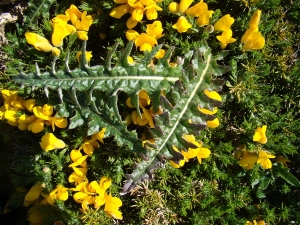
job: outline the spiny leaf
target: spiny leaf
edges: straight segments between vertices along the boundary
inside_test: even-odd
[[[219,75],[228,71],[230,67],[226,67],[217,65],[216,60],[210,52],[210,50],[206,44],[202,43],[202,46],[193,54],[192,65],[185,62],[182,65],[189,65],[184,68],[179,66],[182,70],[183,75],[180,83],[179,81],[174,84],[171,89],[171,93],[169,96],[171,102],[175,103],[174,108],[169,108],[165,107],[166,112],[159,116],[155,116],[155,121],[158,128],[152,129],[152,133],[157,146],[155,150],[148,150],[146,155],[144,156],[145,160],[138,164],[132,174],[127,175],[127,181],[122,189],[124,195],[126,193],[131,189],[139,182],[152,176],[152,170],[158,167],[161,162],[173,158],[176,153],[173,151],[172,144],[186,150],[190,146],[182,139],[182,134],[196,134],[202,129],[206,127],[206,121],[215,118],[212,116],[204,115],[199,112],[197,107],[213,110],[214,107],[219,106],[220,102],[208,98],[204,93],[204,89],[216,90],[220,90],[221,88],[219,80],[214,83],[212,79],[212,75],[215,74]],[[190,60],[191,53],[188,53],[185,59]]]
[[[57,1],[54,0],[32,0],[28,3],[28,7],[24,15],[24,21],[28,26],[34,28],[32,29],[37,29],[38,27],[38,21],[37,21],[40,16],[47,19],[49,18],[49,10],[53,3]]]
[[[55,72],[55,60],[52,67],[52,71],[40,74],[38,68],[35,73],[14,76],[14,80],[24,86],[43,88],[46,94],[51,90],[57,91],[62,103],[55,107],[60,115],[71,117],[69,129],[73,129],[84,124],[88,125],[88,135],[92,135],[104,127],[106,128],[105,137],[113,136],[118,145],[125,145],[140,155],[143,160],[137,166],[133,173],[129,175],[122,192],[127,192],[143,179],[152,177],[152,171],[165,163],[165,161],[172,158],[176,161],[180,160],[182,156],[173,151],[173,145],[185,150],[191,145],[182,139],[182,134],[198,134],[200,130],[206,127],[206,121],[215,119],[214,115],[206,115],[200,112],[199,107],[212,110],[222,102],[208,98],[204,93],[205,89],[220,91],[224,81],[213,79],[212,75],[219,75],[228,71],[230,67],[220,66],[215,62],[220,56],[216,59],[211,53],[206,43],[201,43],[201,47],[194,52],[187,53],[180,64],[176,67],[171,67],[168,62],[171,56],[172,48],[168,50],[164,57],[158,60],[158,64],[149,66],[151,59],[162,46],[155,47],[150,53],[145,53],[145,58],[138,63],[129,64],[127,60],[134,42],[129,43],[123,52],[119,53],[117,65],[112,66],[111,59],[117,48],[116,44],[108,55],[105,66],[100,65],[92,67],[87,66],[85,62],[85,54],[86,42],[84,42],[82,52],[81,67],[71,71],[67,70]],[[145,143],[146,148],[142,146],[142,141],[138,139],[135,131],[128,132],[126,123],[122,119],[119,110],[120,103],[118,99],[120,92],[125,92],[132,100],[139,112],[139,102],[138,95],[141,90],[145,90],[151,99],[154,112],[158,112],[159,107],[163,110],[162,114],[154,116],[155,128],[149,128],[156,144]]]

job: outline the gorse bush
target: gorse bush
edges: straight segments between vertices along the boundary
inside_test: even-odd
[[[300,143],[298,72],[299,68],[297,32],[300,6],[298,2],[274,1],[205,1],[182,0],[175,2],[167,0],[73,1],[31,0],[23,14],[23,27],[18,23],[5,34],[9,43],[0,50],[6,65],[1,73],[1,87],[2,99],[0,111],[1,141],[1,192],[2,223],[11,224],[209,224],[295,224],[299,223],[299,186],[298,150]]]

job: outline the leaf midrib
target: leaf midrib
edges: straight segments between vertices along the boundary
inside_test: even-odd
[[[54,80],[59,82],[60,81],[66,81],[85,80],[153,80],[160,81],[164,80],[172,82],[175,82],[179,80],[179,77],[171,77],[157,76],[153,77],[149,76],[116,76],[110,77],[112,76],[102,76],[100,77],[79,77],[61,78],[43,79],[43,78],[39,81],[43,81],[45,82]],[[15,81],[22,80],[24,80],[25,79],[16,78]],[[37,81],[36,79],[35,81]]]
[[[177,119],[177,120],[174,125],[165,139],[165,140],[156,153],[147,164],[147,165],[146,169],[153,162],[156,157],[156,156],[165,146],[169,140],[171,136],[177,127],[181,119],[185,113],[188,108],[189,105],[196,93],[197,93],[198,89],[202,83],[202,82],[207,71],[208,70],[211,59],[211,55],[210,53],[207,57],[207,61],[206,66],[201,75],[199,81],[192,92],[183,109]],[[136,177],[140,177],[144,172],[144,169],[143,171],[139,173]]]

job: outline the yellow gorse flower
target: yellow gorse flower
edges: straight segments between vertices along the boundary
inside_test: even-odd
[[[61,149],[65,147],[66,146],[64,142],[61,140],[56,138],[53,134],[54,133],[48,133],[44,135],[41,140],[40,145],[43,150],[47,152],[48,151],[56,149]]]
[[[157,11],[162,11],[163,9],[156,4],[161,1],[153,0],[121,0],[123,1],[117,0],[113,1],[117,4],[123,4],[112,9],[111,13],[109,15],[114,18],[119,19],[124,15],[127,13],[131,13],[131,17],[128,19],[126,24],[128,29],[131,29],[135,27],[138,23],[138,22],[142,21],[144,15],[145,13],[148,20],[153,20],[157,19],[158,15]]]
[[[80,58],[82,54],[82,52],[80,51],[76,53],[76,59],[79,65],[80,66],[81,66],[81,62]],[[86,51],[86,61],[89,62],[90,62],[90,61],[92,57],[92,51]]]
[[[193,27],[192,26],[184,16],[180,16],[176,24],[173,25],[172,28],[177,29],[178,32],[181,33],[186,32],[189,28]]]
[[[275,158],[275,156],[271,155],[272,154],[266,151],[261,150],[260,149],[259,154],[257,162],[259,164],[261,164],[264,169],[268,169],[272,168],[272,163],[269,158]]]
[[[227,47],[227,45],[232,43],[236,42],[236,39],[234,38],[232,38],[232,30],[230,29],[227,30],[222,32],[222,35],[217,36],[217,38],[220,42],[221,44],[221,48],[223,49]]]
[[[50,42],[45,38],[35,33],[31,32],[26,32],[25,35],[26,39],[29,44],[33,45],[34,48],[40,51],[47,52],[48,52],[52,51],[52,55],[55,56],[59,56],[60,54],[60,50],[50,44]]]
[[[87,34],[89,30],[89,29],[93,22],[93,18],[91,15],[87,15],[87,11],[80,12],[76,6],[72,4],[69,9],[66,10],[65,13],[68,19],[71,20],[72,25],[77,29],[74,30],[77,30],[77,35],[79,39],[86,41],[88,40],[88,36]]]
[[[196,148],[189,148],[187,152],[182,150],[181,151],[182,154],[186,160],[187,161],[192,158],[197,157],[198,161],[201,165],[202,161],[202,159],[207,158],[210,156],[211,152],[208,148],[203,148],[202,146],[202,142],[196,141],[195,136],[193,135],[184,134],[182,137],[185,141],[192,144],[196,146]]]
[[[89,27],[93,24],[93,19],[91,15],[87,15],[87,11],[80,12],[75,5],[71,5],[69,9],[66,10],[65,15],[61,14],[58,15],[50,21],[53,29],[52,38],[51,36],[52,46],[47,39],[35,33],[31,32],[26,32],[25,35],[27,42],[35,47],[37,50],[47,52],[52,52],[52,55],[58,57],[60,54],[60,50],[56,47],[62,47],[64,38],[73,33],[77,32],[78,38],[82,40],[88,40],[87,31],[88,33]],[[70,19],[73,25],[67,24]]]
[[[260,20],[261,14],[261,10],[257,10],[252,16],[249,23],[249,28],[242,37],[241,40],[241,41],[244,45],[243,46],[243,50],[256,50],[261,49],[264,47],[265,43],[265,39],[259,31],[258,27]]]
[[[239,165],[243,167],[248,170],[253,168],[258,159],[258,157],[250,152],[249,152],[245,150],[242,153],[242,157],[239,162]]]
[[[5,100],[3,105],[0,109],[0,119],[8,121],[6,122],[13,126],[17,126],[21,130],[28,130],[34,133],[38,133],[44,130],[44,124],[51,126],[54,132],[56,126],[60,128],[65,128],[68,124],[67,119],[62,117],[52,117],[53,111],[53,106],[45,104],[42,108],[42,106],[35,106],[35,100],[31,99],[25,100],[18,96],[16,92],[6,90],[2,90],[2,95]]]
[[[57,185],[57,187],[49,193],[49,194],[46,199],[49,204],[54,205],[55,201],[57,200],[66,201],[68,198],[68,188],[66,188],[61,185]]]
[[[160,21],[155,21],[151,24],[148,24],[147,26],[146,33],[142,33],[140,34],[137,32],[133,30],[128,30],[126,33],[126,37],[129,41],[134,40],[135,46],[140,48],[140,51],[148,51],[150,52],[154,46],[158,44],[157,39],[161,38],[164,34],[162,34],[163,30],[162,25]]]
[[[197,18],[196,22],[199,27],[207,25],[209,25],[210,19],[211,18],[214,11],[210,10],[208,10],[208,8],[207,4],[202,1],[204,0],[202,0],[195,5],[191,7],[190,6],[193,2],[193,0],[181,0],[179,4],[175,2],[170,2],[169,7],[170,12],[175,13],[179,12],[181,15],[178,20],[176,24],[171,27],[176,28],[179,33],[186,32],[187,32],[189,28],[193,27],[192,26],[188,21],[184,15],[188,15]]]
[[[232,31],[230,28],[231,26],[234,22],[234,18],[233,18],[228,14],[218,20],[214,25],[214,29],[218,31],[222,31],[222,34],[218,36],[217,37],[221,44],[221,48],[223,49],[227,47],[227,45],[232,43],[236,42],[236,38],[232,38]]]
[[[261,126],[263,127],[258,127],[255,131],[253,137],[253,141],[258,142],[262,144],[268,143],[267,142],[266,132],[267,126],[265,125]]]

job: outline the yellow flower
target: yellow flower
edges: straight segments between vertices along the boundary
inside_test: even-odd
[[[198,105],[198,110],[204,114],[208,115],[212,115],[216,113],[218,110],[216,106],[213,110],[213,111],[203,108],[200,108]]]
[[[76,23],[78,19],[79,21],[82,17],[82,14],[75,5],[72,4],[69,9],[68,8],[65,12],[66,16],[70,19],[73,25],[76,26]]]
[[[253,138],[253,141],[259,142],[259,143],[263,144],[267,143],[266,131],[267,127],[266,125],[261,126],[263,127],[259,127],[255,130]]]
[[[197,25],[200,26],[208,25],[211,17],[214,12],[215,11],[209,10],[207,4],[202,1],[204,0],[202,0],[195,5],[186,10],[186,14],[190,16],[197,17],[198,17],[197,21]]]
[[[134,64],[134,59],[130,56],[129,57],[128,55],[127,60],[129,64]]]
[[[161,33],[163,32],[162,23],[159,21],[155,21],[151,24],[148,24],[146,29],[146,33],[156,39],[158,39],[164,36],[165,35]]]
[[[61,149],[65,147],[66,146],[64,142],[62,140],[58,139],[51,133],[48,133],[44,135],[41,140],[40,145],[43,150],[47,152],[47,151],[57,149]]]
[[[231,25],[234,23],[234,18],[229,15],[231,14],[226,14],[226,15],[219,19],[214,25],[214,29],[218,31],[225,31],[230,30]]]
[[[187,161],[192,158],[197,157],[198,160],[200,164],[202,163],[202,159],[204,158],[208,158],[210,156],[211,152],[208,148],[202,148],[202,143],[195,140],[195,139],[194,135],[191,135],[185,134],[181,137],[185,140],[190,143],[191,143],[197,147],[198,148],[189,148],[187,152],[182,150],[181,151],[182,155],[186,158],[186,162]]]
[[[27,99],[29,100],[25,100],[24,104],[26,108],[29,112],[33,112],[33,108],[35,105],[35,99]]]
[[[68,181],[71,183],[75,183],[75,185],[77,185],[83,182],[88,182],[88,180],[86,176],[86,175],[88,168],[86,167],[80,167],[82,168],[77,168],[77,170],[72,173],[68,178]],[[79,171],[80,171],[80,173],[76,172]]]
[[[63,44],[63,39],[67,36],[71,34],[76,32],[76,28],[73,26],[69,24],[67,24],[67,21],[59,18],[53,18],[52,21],[52,25],[53,29],[52,38],[51,40],[53,45],[56,47],[61,47]]]
[[[144,8],[144,12],[145,10],[146,12],[147,19],[152,20],[157,19],[158,15],[157,11],[162,11],[163,9],[161,7],[157,6],[155,1],[153,0],[141,0],[142,4],[147,7]]]
[[[127,30],[126,33],[126,37],[129,41],[134,40],[139,36],[139,33],[137,31],[133,30]]]
[[[165,50],[161,49],[156,53],[155,58],[159,59],[164,57],[165,54]]]
[[[200,14],[197,20],[197,25],[201,27],[202,26],[209,25],[210,18],[212,17],[213,11],[209,10],[211,11],[208,11],[202,14]]]
[[[76,6],[75,5],[71,5],[69,9],[67,9],[65,13],[67,16],[71,21],[74,27],[74,28],[69,27],[72,25],[67,26],[67,28],[70,32],[72,29],[72,33],[76,31],[77,28],[77,35],[79,39],[86,41],[88,40],[88,36],[87,34],[89,29],[93,22],[93,18],[91,15],[87,15],[87,11],[80,12]]]
[[[120,219],[120,221],[123,217],[122,218],[122,214],[119,210],[119,206],[120,207],[122,206],[122,202],[119,198],[115,197],[112,197],[110,193],[109,195],[105,193],[105,206],[104,210],[109,217],[112,217],[116,219]]]
[[[249,27],[258,27],[260,20],[261,14],[261,10],[257,10],[252,16],[249,23]]]
[[[168,6],[169,11],[172,13],[178,13],[179,11],[179,4],[176,2],[171,2]]]
[[[112,182],[110,178],[104,176],[100,179],[99,183],[95,181],[90,182],[92,183],[84,182],[83,182],[77,185],[75,189],[71,189],[74,191],[79,191],[73,195],[74,200],[77,202],[82,204],[82,207],[85,211],[88,210],[88,205],[94,204],[94,208],[97,209],[104,205],[106,201],[105,196],[105,191],[111,186],[111,182]]]
[[[4,117],[7,121],[8,124],[12,126],[18,126],[18,124],[17,113],[19,112],[13,109],[9,109],[4,112]]]
[[[215,128],[219,126],[220,123],[219,122],[218,118],[215,118],[215,119],[207,121],[206,120],[207,127],[211,128]]]
[[[242,37],[241,40],[242,43],[244,43],[243,50],[256,50],[261,49],[264,47],[265,43],[265,39],[262,35],[258,30],[258,26],[260,21],[261,11],[262,10],[257,10],[253,15],[250,20],[249,24],[249,28]]]
[[[260,150],[259,153],[259,157],[257,163],[261,164],[264,169],[268,169],[272,168],[272,163],[269,158],[274,158],[276,157],[270,154],[272,153],[268,153],[270,152]]]
[[[135,21],[131,18],[133,17],[129,17],[126,23],[127,28],[130,29],[134,28],[138,23],[138,21]]]
[[[38,199],[39,199],[41,193],[43,189],[40,182],[37,183],[31,187],[31,188],[26,195],[24,201],[23,205],[27,207],[28,206],[34,201]]]
[[[30,32],[26,32],[25,35],[26,39],[28,43],[34,46],[37,50],[45,52],[49,52],[52,51],[52,55],[57,57],[60,55],[60,51],[55,47],[53,47],[47,39],[37,34]]]
[[[292,162],[290,160],[283,157],[284,156],[278,155],[280,156],[276,156],[276,161],[277,163],[281,163],[287,168],[288,168],[287,163],[288,162]]]
[[[222,99],[220,95],[215,91],[210,91],[207,89],[205,89],[204,92],[205,95],[210,98],[214,100],[221,101],[222,101]]]
[[[57,185],[57,186],[54,190],[53,189],[50,193],[47,198],[48,203],[52,205],[54,205],[55,201],[57,200],[66,201],[68,198],[68,188],[66,188],[61,185]]]
[[[172,28],[177,29],[177,30],[179,33],[186,32],[189,28],[193,27],[192,26],[187,20],[184,16],[180,16],[176,24],[172,26]]]
[[[81,20],[77,20],[76,23],[76,29],[80,31],[89,31],[89,29],[93,22],[93,17],[91,15],[87,15],[87,11],[85,11],[82,13],[82,17]]]
[[[246,42],[244,43],[243,50],[258,50],[263,48],[265,44],[265,39],[260,32],[254,32],[250,34]]]
[[[127,4],[123,4],[123,5],[113,8],[110,14],[108,14],[112,17],[117,18],[115,19],[120,19],[124,14],[128,13],[131,7],[129,7],[131,6]]]
[[[194,0],[181,0],[179,4],[179,12],[183,13],[187,12],[186,11],[192,3]]]
[[[232,38],[232,30],[230,29],[227,30],[222,32],[222,35],[217,36],[217,38],[220,42],[221,44],[221,48],[223,49],[227,47],[227,45],[232,43],[236,42],[236,39]]]
[[[170,160],[170,166],[172,166],[174,168],[179,168],[183,166],[185,164],[186,160],[184,157],[183,159],[179,161],[179,164],[176,163],[172,160]],[[172,146],[174,151],[178,152],[180,154],[182,153],[176,148],[178,147]]]
[[[92,51],[86,51],[86,61],[89,62],[90,62],[90,61],[92,57]],[[80,64],[80,60],[81,62],[80,58],[82,54],[82,52],[80,51],[76,53],[76,59],[79,64]]]
[[[26,114],[24,114],[20,116],[18,120],[19,125],[18,126],[20,130],[27,130],[29,124],[33,123],[37,118],[35,115],[30,115],[30,116]]]
[[[243,43],[247,42],[249,39],[249,38],[253,33],[258,32],[258,27],[252,27],[248,29],[247,29],[244,35],[242,36],[241,41]]]
[[[195,17],[198,17],[203,14],[207,14],[208,10],[208,5],[201,0],[200,2],[199,2],[195,5],[187,9],[185,13],[187,13],[185,14],[191,16]]]
[[[135,40],[135,44],[137,48],[138,46],[140,49],[140,51],[148,51],[150,52],[154,46],[158,44],[156,39],[149,35],[145,33],[140,34]]]
[[[51,118],[52,112],[50,115],[49,111],[50,112],[47,108],[46,110],[46,106],[45,108],[40,106],[36,106],[34,107],[33,108],[33,112],[36,117],[44,120],[50,120],[50,116]]]
[[[92,135],[92,139],[98,140],[102,143],[104,143],[103,139],[105,134],[106,128],[102,128],[102,130],[97,133]]]
[[[242,157],[239,162],[239,165],[243,167],[248,170],[253,168],[254,166],[254,165],[258,159],[258,157],[247,151],[243,151],[243,153]]]
[[[36,118],[36,120],[29,124],[27,128],[27,129],[33,133],[38,133],[43,131],[44,129],[44,120],[39,118]]]
[[[138,21],[137,22],[141,21],[143,17],[144,7],[142,4],[136,4],[134,7],[134,9],[132,13],[131,19],[134,21]]]
[[[47,39],[35,33],[30,32],[26,32],[25,35],[26,39],[28,43],[34,46],[34,48],[35,48],[40,51],[48,52],[52,51],[53,47]]]

